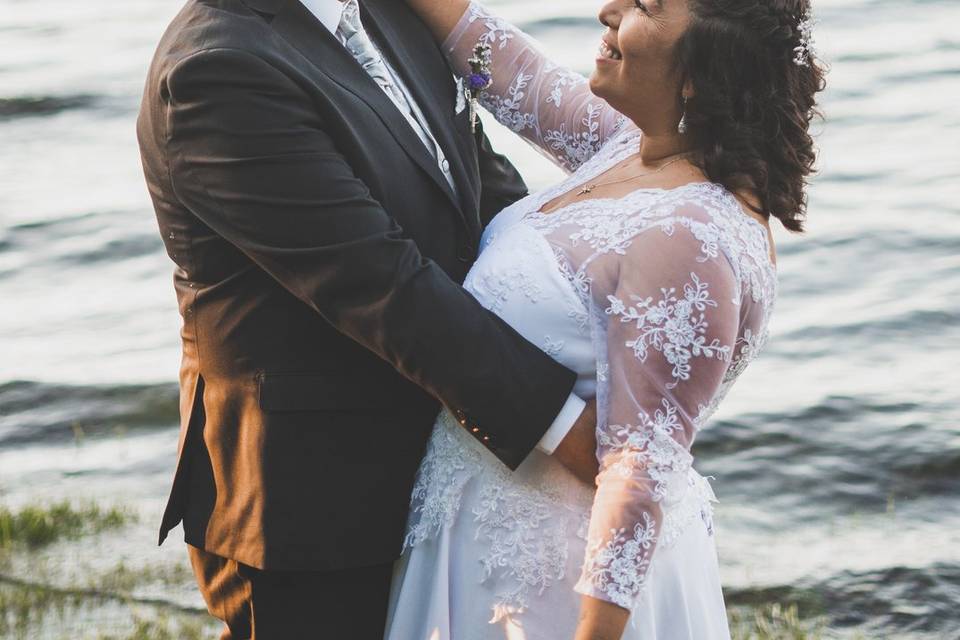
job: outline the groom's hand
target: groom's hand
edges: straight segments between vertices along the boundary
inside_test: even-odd
[[[582,481],[593,486],[599,469],[598,461],[596,457],[596,426],[597,422],[596,405],[596,399],[592,398],[586,405],[581,414],[567,434],[554,451],[552,455],[562,464]]]

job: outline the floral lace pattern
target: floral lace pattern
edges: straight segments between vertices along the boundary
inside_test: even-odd
[[[575,321],[579,334],[589,335],[589,315],[583,303],[582,296],[589,291],[589,279],[585,272],[581,270],[574,272],[570,267],[563,255],[555,247],[551,247],[561,275],[570,283],[581,303],[576,305],[571,304],[568,308],[567,317]]]
[[[657,536],[656,525],[649,513],[643,513],[643,523],[635,523],[632,533],[628,534],[626,528],[611,529],[608,537],[601,539],[593,539],[588,543],[587,560],[584,567],[584,573],[591,576],[591,584],[598,583],[609,600],[625,608],[630,608],[635,597],[643,587],[643,578],[650,564],[652,550]]]
[[[766,257],[765,232],[743,214],[716,185],[694,185],[672,190],[642,190],[621,199],[587,202],[548,214],[527,217],[568,260],[563,268],[595,315],[606,315],[593,323],[598,356],[598,395],[606,409],[598,433],[602,470],[597,492],[634,493],[636,502],[619,515],[607,508],[592,527],[582,573],[575,589],[628,608],[641,597],[655,547],[671,544],[694,519],[693,513],[712,531],[711,494],[694,492],[700,506],[679,511],[664,505],[683,502],[692,461],[688,448],[736,379],[762,347],[775,292],[775,272]],[[619,269],[645,251],[635,245],[654,246],[651,233],[679,241],[685,249],[677,249],[687,262],[678,266],[668,286],[621,287],[627,295],[617,292],[609,274],[611,257],[618,261]],[[672,395],[682,384],[701,386],[704,379],[717,379],[717,387],[698,389],[703,395],[685,405]],[[628,353],[645,371],[630,375],[621,351]],[[659,390],[633,387],[631,380],[653,379]],[[713,279],[725,282],[722,297],[713,294]],[[620,422],[627,410],[618,403],[633,407],[634,421]],[[621,370],[619,378],[609,379],[611,361]],[[699,360],[715,362],[698,377]],[[734,335],[742,316],[746,320],[743,334]],[[645,394],[658,403],[648,408],[642,398]],[[718,334],[715,327],[729,327],[728,333]],[[554,196],[548,192],[537,199],[542,202]],[[585,180],[586,166],[575,177]],[[595,506],[614,501],[598,498]]]
[[[485,28],[478,39],[478,42],[492,47],[495,46],[499,49],[503,49],[508,45],[515,34],[515,29],[507,22],[487,12],[480,5],[472,4],[468,10],[467,15],[467,24],[472,24],[478,20],[482,22]]]
[[[520,291],[531,303],[535,303],[547,297],[541,285],[530,276],[530,263],[525,259],[520,259],[501,269],[491,270],[470,279],[470,284],[475,294],[489,310],[500,313],[511,292]]]
[[[482,468],[480,452],[472,448],[463,447],[461,440],[456,437],[459,425],[453,415],[444,410],[433,431],[418,472],[418,479],[412,492],[409,522],[404,542],[404,548],[411,547],[433,537],[444,527],[451,526],[459,510],[462,495],[468,481]]]
[[[676,381],[690,379],[691,358],[698,356],[724,358],[729,356],[732,347],[720,344],[718,338],[706,345],[704,336],[708,324],[704,312],[707,306],[716,307],[717,303],[709,297],[708,284],[701,281],[695,272],[690,272],[691,282],[684,285],[684,298],[678,299],[673,288],[660,288],[661,296],[658,302],[651,307],[652,297],[640,298],[633,295],[634,304],[628,306],[616,296],[607,295],[610,305],[604,313],[619,316],[620,322],[634,323],[638,335],[624,343],[642,363],[646,360],[648,346],[662,352],[673,368],[672,373],[675,381],[667,384],[666,388],[676,387]]]
[[[551,103],[556,107],[561,107],[564,93],[562,88],[581,85],[587,82],[586,78],[581,75],[556,66],[551,63],[544,70],[551,72],[556,70],[557,72],[550,84],[550,92],[545,102]]]
[[[470,494],[471,513],[476,524],[475,535],[483,550],[477,556],[486,580],[495,585],[496,594],[490,605],[492,623],[521,615],[533,602],[533,598],[566,579],[571,538],[586,544],[590,521],[589,510],[578,505],[564,503],[549,477],[538,477],[538,481],[521,481],[504,469],[464,433],[452,414],[444,410],[439,417],[420,468],[411,506],[411,518],[404,544],[406,550],[436,536],[442,528],[452,526],[466,494]],[[659,547],[670,548],[692,522],[700,519],[710,528],[714,496],[706,480],[691,469],[683,482],[688,489],[683,499],[667,512],[659,534]]]
[[[531,39],[504,20],[492,14],[479,4],[473,3],[441,47],[448,53],[456,72],[463,77],[469,76],[468,54],[477,43],[488,44],[492,50],[493,85],[479,95],[479,102],[500,122],[544,151],[563,168],[573,171],[595,154],[612,132],[625,124],[627,119],[608,107],[605,101],[590,93],[585,78],[545,59]]]
[[[585,541],[588,516],[585,506],[565,505],[548,477],[530,482],[520,482],[465,433],[450,412],[443,411],[437,421],[419,471],[411,506],[411,516],[404,544],[406,550],[437,535],[443,527],[450,527],[458,514],[465,494],[470,493],[477,540],[483,543],[483,551],[477,558],[483,569],[484,579],[496,585],[496,596],[491,605],[491,623],[521,614],[530,604],[530,598],[565,578],[569,551],[568,538],[572,535]]]
[[[490,622],[497,622],[507,617],[521,613],[529,606],[529,594],[541,593],[555,582],[564,579],[568,551],[566,541],[566,519],[556,519],[558,497],[543,490],[537,491],[501,477],[494,481],[483,482],[477,505],[472,510],[478,524],[476,536],[487,543],[489,550],[479,558],[488,579],[496,575],[498,588]]]
[[[535,129],[536,121],[534,115],[524,112],[521,108],[527,85],[532,78],[530,75],[520,74],[514,80],[507,92],[506,96],[497,96],[484,92],[481,96],[480,103],[494,115],[497,120],[516,133],[522,133],[529,129]]]
[[[549,355],[555,357],[559,355],[565,345],[563,340],[553,340],[550,335],[546,335],[541,346],[542,350]]]
[[[561,123],[558,128],[547,130],[543,135],[543,139],[549,149],[558,157],[565,159],[565,165],[569,168],[573,168],[582,164],[596,152],[599,146],[600,138],[600,118],[603,113],[603,105],[596,103],[588,103],[585,108],[585,113],[578,127],[571,127],[569,132],[565,123]],[[556,92],[552,92],[549,102]]]
[[[662,408],[655,411],[652,419],[642,408],[638,415],[639,425],[610,425],[598,434],[598,444],[614,455],[609,455],[604,461],[600,474],[615,473],[628,478],[640,470],[654,480],[654,487],[649,493],[655,501],[663,500],[675,487],[670,483],[685,482],[687,473],[691,467],[693,459],[689,452],[674,439],[674,433],[681,430],[676,407],[665,399],[661,399]],[[644,513],[644,520],[650,514]]]

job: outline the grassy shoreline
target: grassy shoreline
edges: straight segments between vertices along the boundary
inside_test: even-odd
[[[80,565],[79,575],[68,581],[45,567],[41,551],[62,541],[91,540],[139,522],[132,508],[121,506],[103,507],[91,502],[80,504],[62,501],[56,503],[27,505],[15,511],[0,505],[0,637],[18,640],[81,638],[87,640],[210,640],[218,637],[219,623],[200,608],[179,605],[162,597],[148,597],[150,592],[164,594],[170,589],[193,589],[193,575],[186,561],[132,567],[120,561],[99,570]],[[829,633],[817,595],[811,592],[769,593],[762,591],[726,595],[732,640],[820,640],[839,636]],[[12,574],[13,564],[29,568],[29,578]]]
[[[137,520],[136,514],[128,508],[115,506],[105,509],[94,503],[90,502],[77,506],[66,500],[49,505],[28,505],[16,511],[0,506],[0,551],[9,552],[19,544],[34,549],[51,544],[63,538],[74,539],[112,529],[120,528]]]

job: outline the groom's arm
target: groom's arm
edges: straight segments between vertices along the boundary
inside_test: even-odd
[[[557,417],[537,443],[537,448],[554,457],[585,483],[593,485],[598,471],[598,462],[595,454],[596,446],[596,398],[586,402],[571,393]],[[505,156],[494,151],[478,119],[475,133],[482,189],[480,203],[480,218],[484,228],[502,210],[528,194],[528,189],[519,172]]]
[[[163,91],[170,178],[178,199],[211,229],[237,247],[278,282],[343,333],[391,363],[398,371],[452,408],[463,424],[510,468],[517,468],[567,402],[576,374],[562,366],[481,305],[416,248],[355,175],[333,143],[313,102],[286,76],[257,56],[241,50],[218,49],[198,52],[179,62],[170,72]]]

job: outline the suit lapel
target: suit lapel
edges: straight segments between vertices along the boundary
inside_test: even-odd
[[[274,30],[310,61],[316,68],[342,87],[362,100],[375,111],[391,134],[412,160],[431,177],[459,211],[460,205],[432,156],[405,118],[390,99],[337,40],[299,0],[246,0],[246,4],[259,12],[273,14],[273,18],[270,23]]]
[[[449,163],[461,197],[461,207],[464,212],[474,212],[478,210],[479,185],[469,177],[467,158],[462,145],[458,143],[453,121],[455,93],[452,75],[446,63],[436,53],[432,38],[420,39],[401,31],[399,27],[404,16],[397,15],[394,6],[387,6],[379,0],[363,0],[360,5],[363,12],[364,23],[377,38],[377,42],[403,80],[428,122],[431,131],[442,148]]]

